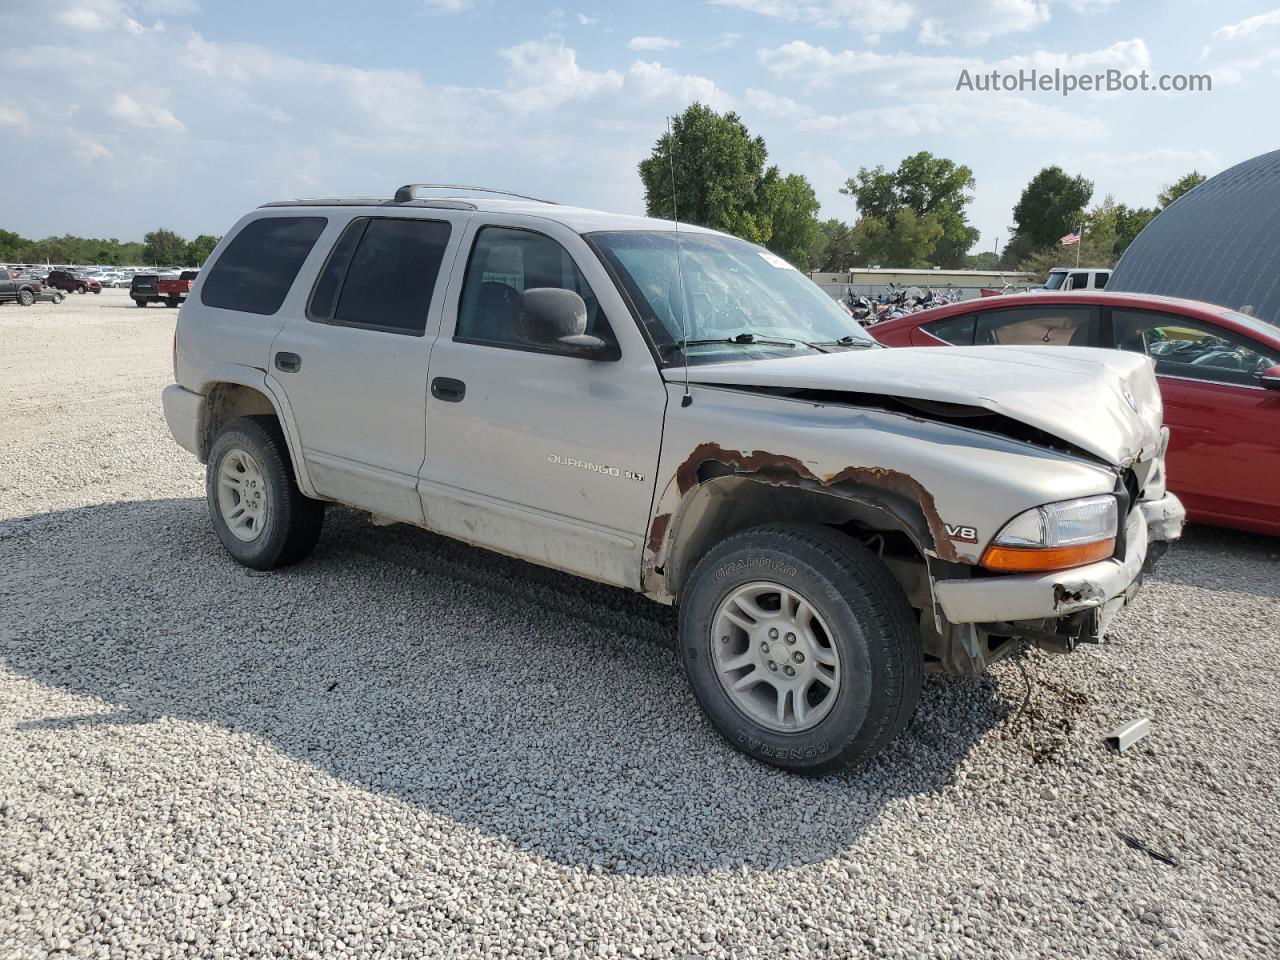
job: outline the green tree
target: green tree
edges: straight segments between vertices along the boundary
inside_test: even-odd
[[[821,238],[817,216],[820,205],[812,186],[803,175],[793,174],[764,182],[760,202],[762,222],[767,219],[769,226],[768,248],[801,270],[810,270]]]
[[[835,218],[818,223],[818,244],[817,251],[813,259],[813,269],[827,272],[847,270],[857,264],[858,254],[852,229],[849,225]]]
[[[161,266],[183,264],[187,255],[187,241],[176,233],[167,229],[161,228],[144,234],[143,258],[150,263]]]
[[[672,218],[672,150],[675,146],[674,171],[676,211],[682,221],[719,229],[754,242],[767,242],[771,233],[767,215],[761,211],[760,195],[767,179],[777,180],[776,167],[766,171],[767,150],[763,137],[752,137],[736,112],[720,114],[700,103],[694,103],[672,121],[671,130],[659,137],[650,156],[639,163],[639,174],[644,187],[646,211],[651,217]]]
[[[1159,211],[1152,208],[1130,208],[1123,204],[1119,204],[1116,208],[1116,238],[1114,252],[1118,259],[1141,231],[1155,216]]]
[[[975,180],[970,169],[951,160],[923,151],[905,158],[892,173],[881,166],[860,169],[854,177],[847,180],[841,192],[853,198],[862,218],[869,221],[864,231],[869,244],[866,256],[899,266],[908,266],[886,253],[893,250],[910,255],[912,265],[956,267],[962,265],[967,252],[980,238],[979,232],[967,224],[965,209],[972,197]],[[927,248],[920,246],[927,238],[933,238]]]
[[[187,244],[185,253],[184,264],[188,266],[197,267],[202,266],[221,238],[209,235],[199,235]]]
[[[1194,170],[1163,189],[1157,196],[1157,210],[1163,210],[1184,194],[1205,181],[1207,177]]]
[[[861,217],[853,229],[853,242],[862,260],[867,263],[903,268],[921,268],[930,266],[929,257],[944,233],[936,215],[929,214],[920,216],[912,208],[903,207],[891,218],[868,216]]]
[[[1030,181],[1013,209],[1014,236],[1024,238],[1022,248],[1039,249],[1053,244],[1081,223],[1084,210],[1093,194],[1093,183],[1082,176],[1071,177],[1056,165],[1042,169]]]
[[[965,257],[965,268],[974,270],[993,271],[999,269],[1000,263],[1000,257],[993,251],[986,251]]]

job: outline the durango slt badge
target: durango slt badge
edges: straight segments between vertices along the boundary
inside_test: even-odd
[[[550,454],[547,459],[550,463],[579,469],[612,477],[624,477],[631,480],[644,481],[644,475],[630,470],[621,471],[618,468],[554,454]]]

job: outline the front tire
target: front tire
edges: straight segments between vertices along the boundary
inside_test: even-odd
[[[806,774],[826,773],[858,763],[881,751],[905,728],[919,698],[924,662],[912,611],[900,586],[880,560],[847,536],[821,525],[777,524],[750,529],[730,537],[711,550],[695,567],[680,603],[680,652],[689,681],[704,712],[724,737],[740,751],[775,766]]]
[[[86,285],[81,284],[77,286],[76,291],[79,294],[85,294],[89,291]]]
[[[175,298],[167,298],[165,301],[165,305],[170,308],[177,308],[179,305],[179,301]]]
[[[137,307],[144,308],[149,304],[145,299],[134,298],[134,301]]]
[[[222,544],[235,560],[251,569],[268,570],[298,562],[310,554],[318,539],[323,521],[324,503],[304,496],[295,483],[289,453],[277,420],[270,416],[253,416],[234,419],[220,430],[210,450],[206,478],[206,494],[211,521]]]

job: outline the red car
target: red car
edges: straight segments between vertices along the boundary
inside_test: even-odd
[[[1200,302],[1158,296],[1101,292],[1034,293],[977,299],[950,304],[874,325],[868,331],[887,346],[929,346],[1003,344],[1096,347],[1144,352],[1154,360],[1171,437],[1167,459],[1168,487],[1182,499],[1190,520],[1280,536],[1280,327],[1226,308]]]

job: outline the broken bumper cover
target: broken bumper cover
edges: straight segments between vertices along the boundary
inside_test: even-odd
[[[1141,501],[1126,519],[1125,556],[1065,570],[1036,574],[941,580],[934,583],[935,598],[946,620],[958,624],[1059,619],[1081,611],[1100,608],[1102,626],[1135,595],[1149,557],[1154,562],[1181,533],[1186,512],[1176,496],[1168,494],[1157,500]]]
[[[172,436],[179,445],[195,455],[200,456],[199,430],[205,397],[186,389],[178,384],[170,384],[162,391],[162,402],[165,418]]]

